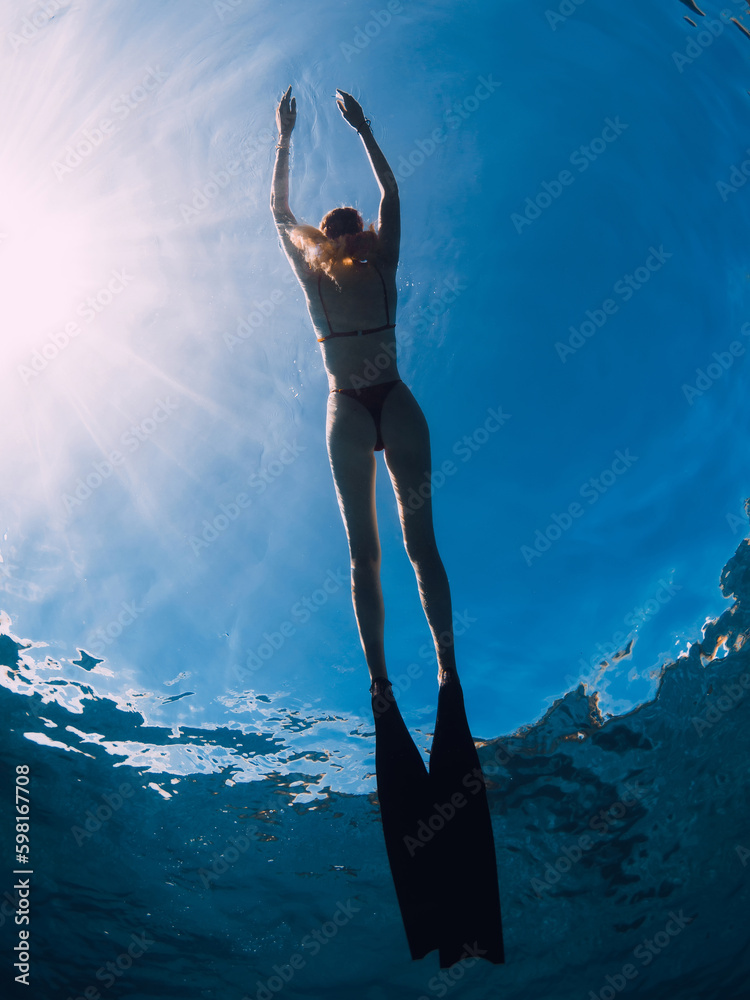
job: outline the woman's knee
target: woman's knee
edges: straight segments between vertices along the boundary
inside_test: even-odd
[[[442,569],[442,563],[434,537],[428,538],[406,538],[405,545],[407,555],[415,570],[433,571],[437,569]]]
[[[380,569],[381,559],[380,546],[357,550],[351,553],[351,568],[352,576],[361,574],[378,573]]]

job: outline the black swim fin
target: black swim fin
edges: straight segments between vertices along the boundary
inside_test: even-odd
[[[494,841],[488,804],[476,750],[466,721],[462,690],[455,675],[441,685],[429,773],[403,721],[390,688],[372,697],[375,721],[377,788],[387,852],[411,957],[415,960],[438,948],[441,968],[447,968],[464,958],[481,957],[496,964],[505,962]]]
[[[436,834],[435,841],[440,853],[438,878],[441,889],[441,916],[439,940],[440,968],[446,968],[463,959],[476,956],[495,964],[504,964],[504,947],[494,839],[485,785],[477,753],[466,719],[463,694],[456,675],[447,678],[440,688],[435,731],[430,759],[430,775],[435,803],[439,805],[445,814],[445,826]]]

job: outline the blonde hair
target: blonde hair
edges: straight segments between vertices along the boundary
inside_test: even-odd
[[[368,230],[340,235],[333,239],[326,236],[321,229],[308,225],[299,225],[289,231],[290,239],[297,248],[301,250],[308,265],[313,270],[322,271],[336,283],[335,269],[352,264],[355,260],[364,261],[378,255],[379,249],[378,235],[374,225],[370,224]]]

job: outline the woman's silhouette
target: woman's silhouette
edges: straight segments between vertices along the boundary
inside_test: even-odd
[[[467,957],[474,944],[490,962],[504,961],[492,831],[481,769],[465,716],[461,688],[456,671],[450,589],[435,540],[430,496],[420,506],[408,503],[431,478],[429,427],[417,402],[397,371],[395,327],[400,230],[400,203],[396,179],[376,141],[359,103],[349,94],[338,90],[341,115],[362,139],[381,193],[378,227],[364,231],[362,216],[352,207],[335,208],[316,227],[299,225],[289,206],[289,146],[296,119],[296,101],[289,86],[278,107],[276,117],[279,134],[270,205],[284,251],[303,289],[328,376],[327,447],[336,491],[350,549],[353,604],[361,643],[372,681],[371,689],[376,729],[376,765],[379,797],[388,857],[413,959],[439,947],[441,968]],[[384,653],[384,609],[380,579],[380,551],[375,502],[376,456],[382,449],[398,505],[405,547],[416,575],[420,597],[436,648],[440,688],[429,775],[399,713],[388,679]]]

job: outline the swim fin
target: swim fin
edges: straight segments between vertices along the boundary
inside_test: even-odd
[[[419,959],[438,948],[441,968],[447,968],[464,958],[481,957],[495,964],[504,963],[504,954],[495,851],[488,803],[478,758],[466,719],[462,692],[457,676],[451,675],[441,684],[429,772],[403,721],[390,687],[372,697],[375,722],[377,787],[387,853],[412,960]]]

